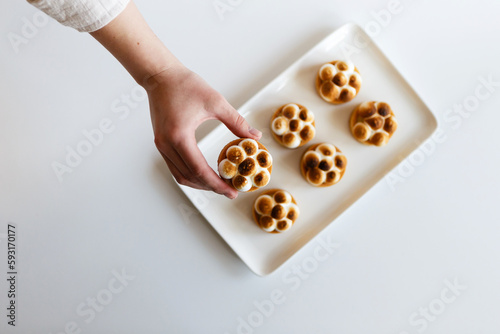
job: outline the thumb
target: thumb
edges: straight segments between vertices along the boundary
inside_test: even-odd
[[[250,126],[244,117],[243,117],[227,102],[227,106],[218,113],[217,119],[224,123],[231,132],[237,136],[243,138],[251,138],[257,140],[261,138],[262,134],[260,131]]]

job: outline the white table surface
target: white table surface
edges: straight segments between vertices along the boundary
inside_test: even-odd
[[[483,334],[500,332],[500,256],[498,144],[494,136],[499,121],[500,84],[485,86],[483,81],[500,82],[499,2],[490,0],[473,1],[400,1],[397,13],[376,18],[378,12],[393,8],[393,1],[252,1],[232,0],[154,1],[140,0],[136,3],[157,34],[186,65],[197,71],[237,108],[316,43],[346,22],[355,22],[371,30],[372,37],[441,121],[433,150],[424,151],[380,183],[275,273],[263,278],[253,274],[194,208],[176,185],[153,144],[147,101],[121,65],[87,34],[78,33],[40,15],[26,1],[4,1],[0,6],[0,262],[0,333],[382,333],[389,334],[440,333]],[[65,162],[68,147],[74,149],[85,139],[84,132],[106,124],[110,130],[85,158],[59,181],[51,164]],[[16,327],[7,325],[7,224],[16,224]],[[231,6],[219,16],[213,4]],[[24,40],[13,47],[13,35]],[[319,245],[331,243],[330,253]],[[461,114],[452,110],[466,104]]]

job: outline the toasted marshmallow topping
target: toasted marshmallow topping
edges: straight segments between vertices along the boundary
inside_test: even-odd
[[[272,194],[263,194],[256,199],[254,203],[254,209],[257,214],[260,227],[267,232],[271,232],[275,231],[279,232],[283,232],[289,229],[297,219],[300,213],[298,206],[293,202],[293,198],[289,192],[283,190],[279,190]]]
[[[219,175],[225,179],[232,179],[232,184],[238,191],[245,192],[249,191],[253,187],[259,188],[268,184],[271,176],[268,169],[272,164],[272,156],[265,149],[260,149],[258,143],[252,139],[244,139],[237,144],[239,145],[233,145],[228,148],[226,152],[226,157],[220,162],[218,167]]]
[[[377,146],[381,146],[385,145],[396,130],[398,126],[397,121],[391,108],[387,103],[371,101],[360,104],[353,112],[351,119],[351,131],[354,137],[360,142]]]
[[[301,162],[303,171],[305,172],[305,177],[308,183],[315,186],[332,185],[340,181],[347,164],[347,160],[340,150],[338,150],[335,146],[328,143],[323,143],[318,145],[315,149],[306,151]]]
[[[323,64],[318,71],[318,77],[319,83],[318,92],[323,99],[328,102],[339,103],[347,102],[353,99],[359,91],[362,81],[361,75],[357,72],[356,72],[354,64],[350,61],[333,61],[335,62]]]
[[[291,103],[281,107],[275,114],[271,124],[271,129],[275,135],[279,137],[279,142],[284,146],[288,148],[296,148],[303,145],[315,137],[314,115],[311,111],[304,107],[293,103]]]

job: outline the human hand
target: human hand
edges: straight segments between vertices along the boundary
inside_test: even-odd
[[[208,164],[198,147],[195,136],[195,130],[204,122],[210,119],[216,119],[222,122],[238,137],[249,138],[259,140],[261,136],[260,131],[251,128],[244,118],[227,102],[223,96],[212,88],[199,76],[180,64],[179,64],[167,69],[148,79],[148,83],[145,87],[149,98],[151,116],[156,146],[163,157],[175,179],[180,184],[199,189],[213,191],[232,199],[236,197],[238,192],[222,180]]]
[[[210,190],[234,199],[237,195],[237,191],[224,182],[210,167],[198,148],[195,137],[195,131],[202,122],[211,119],[221,120],[236,136],[258,140],[262,136],[259,131],[251,128],[232,106],[217,92],[208,85],[205,81],[182,65],[151,30],[133,2],[131,0],[126,8],[113,20],[105,26],[90,34],[95,38],[119,60],[136,81],[145,88],[148,94],[156,145],[178,183],[199,189]]]

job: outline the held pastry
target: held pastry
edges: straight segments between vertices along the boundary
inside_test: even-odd
[[[352,100],[359,92],[362,82],[361,76],[358,70],[351,61],[333,61],[329,63],[323,64],[318,71],[316,78],[316,89],[321,98],[327,102],[334,104],[341,104]]]
[[[350,125],[351,132],[355,139],[364,144],[370,145],[381,146],[385,145],[396,131],[398,124],[394,114],[388,103],[371,101],[369,102],[365,102],[356,107],[351,114]]]
[[[240,192],[249,192],[265,186],[269,183],[271,175],[273,159],[271,155],[265,147],[260,143],[252,139],[237,139],[227,144],[222,150],[218,158],[218,171],[221,178],[227,183]]]
[[[263,230],[269,233],[275,233],[284,232],[290,229],[298,217],[300,212],[297,203],[291,194],[285,190],[277,189],[271,189],[264,192],[256,198],[253,207],[253,217],[258,226]]]
[[[302,175],[306,180],[310,184],[317,187],[326,187],[331,186],[339,182],[343,176],[347,165],[347,160],[339,148],[329,143],[321,143],[319,144],[314,144],[305,151],[302,157],[300,165]]]
[[[289,148],[296,148],[302,146],[315,137],[315,125],[314,114],[305,107],[299,104],[289,103],[278,108],[271,119],[271,128],[273,136],[282,146]]]

